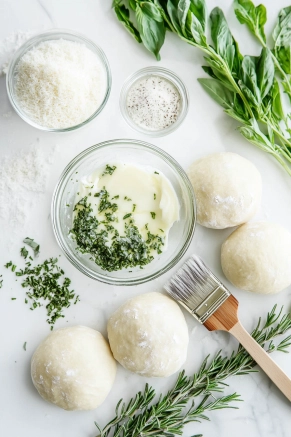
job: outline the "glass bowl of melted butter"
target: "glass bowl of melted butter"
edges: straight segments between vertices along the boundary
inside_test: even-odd
[[[58,243],[71,263],[82,272],[92,278],[112,285],[136,285],[156,278],[168,271],[179,261],[186,251],[193,237],[196,220],[196,205],[192,186],[185,172],[173,158],[158,147],[136,140],[111,140],[88,148],[72,160],[65,169],[54,191],[51,214],[54,233]]]

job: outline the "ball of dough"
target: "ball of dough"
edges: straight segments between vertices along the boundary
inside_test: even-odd
[[[222,153],[212,154],[195,161],[190,167],[188,171],[188,175],[192,184],[196,198],[197,204],[197,221],[202,225],[209,228],[218,229],[222,229],[239,225],[248,221],[256,214],[261,201],[262,183],[260,174],[256,168],[251,162],[236,153]]]
[[[108,333],[109,341],[113,354],[116,359],[122,366],[131,371],[144,376],[166,377],[176,372],[186,360],[187,350],[189,338],[187,325],[183,313],[177,304],[171,298],[159,293],[153,292],[137,296],[129,300],[116,311],[110,318],[108,324]]]
[[[279,292],[291,284],[291,234],[285,229],[278,225],[266,222],[255,222],[242,225],[228,237],[222,246],[221,253],[221,262],[223,271],[226,277],[237,287],[248,291],[267,294]]]
[[[108,344],[99,332],[85,326],[76,326],[57,330],[49,335],[37,348],[32,358],[31,367],[31,374],[33,383],[40,395],[46,400],[66,410],[89,410],[97,408],[105,399],[112,387],[116,372],[116,363],[113,357]]]

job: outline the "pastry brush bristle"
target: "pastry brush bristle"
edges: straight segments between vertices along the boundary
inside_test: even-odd
[[[226,298],[229,297],[230,293],[219,280],[197,255],[193,255],[178,271],[166,285],[165,289],[174,299],[178,301],[204,324],[204,317],[211,315],[209,311],[211,307],[214,309],[221,305]],[[205,309],[196,314],[197,308],[203,306],[204,303]],[[218,289],[220,290],[217,296],[213,296],[213,292]],[[211,298],[211,302],[207,301]],[[202,314],[204,310],[205,314]]]

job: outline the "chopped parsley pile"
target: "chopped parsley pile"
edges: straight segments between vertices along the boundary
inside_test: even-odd
[[[53,330],[53,326],[57,319],[65,317],[63,313],[64,309],[69,307],[72,303],[76,304],[79,300],[79,296],[76,296],[74,291],[69,289],[71,282],[69,278],[65,277],[65,273],[58,264],[58,258],[50,258],[44,261],[42,264],[32,265],[33,258],[29,254],[25,246],[20,251],[21,256],[25,258],[25,267],[22,269],[17,269],[17,266],[11,261],[4,266],[11,269],[17,277],[22,277],[21,287],[27,288],[25,302],[26,304],[31,303],[30,311],[46,304],[47,315],[48,317],[47,321]],[[39,253],[39,245],[31,239],[27,238],[23,241],[33,249],[35,256]]]
[[[113,201],[120,196],[111,196],[104,186],[99,192],[93,193],[91,192],[75,204],[74,209],[75,214],[73,222],[73,226],[70,232],[76,243],[78,251],[85,254],[90,254],[90,259],[104,270],[109,271],[115,271],[127,268],[139,267],[142,268],[154,259],[154,251],[158,254],[162,253],[162,247],[164,244],[164,238],[158,235],[152,234],[148,229],[148,225],[144,224],[147,231],[147,239],[143,238],[138,228],[135,224],[132,214],[137,206],[133,204],[132,210],[127,213],[123,216],[124,224],[124,231],[122,236],[114,226],[114,222],[118,221],[115,213],[118,209],[118,205]],[[93,214],[93,209],[90,202],[90,197],[99,197],[98,213],[101,213],[99,219]],[[107,174],[112,175],[116,168],[116,166],[111,167],[107,164],[101,176]],[[152,218],[155,218],[155,213],[151,212]],[[126,197],[125,200],[132,201]]]

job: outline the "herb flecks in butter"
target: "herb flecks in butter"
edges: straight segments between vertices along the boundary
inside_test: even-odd
[[[92,214],[93,210],[90,203],[87,203],[88,199],[86,196],[76,204],[77,210],[73,223],[73,227],[71,233],[76,242],[78,251],[82,253],[87,253],[91,255],[91,259],[104,270],[111,271],[116,271],[124,268],[141,267],[151,262],[154,257],[152,252],[161,253],[164,242],[163,238],[157,235],[154,235],[148,232],[146,242],[142,237],[132,218],[124,224],[124,234],[120,235],[118,231],[108,222],[101,222]],[[122,218],[130,218],[131,212]]]
[[[116,166],[112,166],[111,168],[111,166],[107,164],[103,173],[102,172],[102,176],[106,175],[107,174],[112,175],[114,171],[115,171],[117,167]]]
[[[95,263],[105,270],[110,271],[120,270],[124,268],[141,267],[148,263],[158,254],[167,249],[168,233],[174,222],[179,219],[179,202],[170,181],[161,173],[155,172],[154,168],[127,163],[119,162],[114,163],[110,162],[81,179],[74,204],[74,211],[70,233],[76,244],[76,248],[79,252],[88,254]]]

